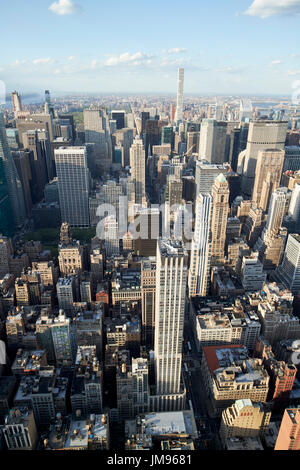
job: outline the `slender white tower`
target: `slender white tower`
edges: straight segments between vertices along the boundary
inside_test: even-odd
[[[177,97],[177,101],[175,118],[176,124],[180,121],[182,121],[183,109],[183,95],[184,75],[184,69],[179,67],[178,72],[178,78]]]
[[[211,224],[213,200],[211,195],[208,193],[199,193],[196,204],[196,216],[194,237],[192,241],[192,246],[190,264],[188,282],[190,296],[206,296],[209,284],[211,245]]]

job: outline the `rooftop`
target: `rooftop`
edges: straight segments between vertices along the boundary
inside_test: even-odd
[[[40,368],[41,363],[45,361],[42,360],[45,358],[45,351],[43,350],[26,351],[19,349],[12,367],[12,370],[16,370],[21,369],[27,372],[30,371],[34,371]]]
[[[241,345],[230,345],[228,346],[209,346],[203,347],[203,352],[206,358],[210,372],[212,372],[217,369],[221,367],[227,367],[231,365],[236,360],[240,358],[246,359],[248,356],[247,348]]]
[[[181,434],[186,434],[191,435],[195,434],[193,413],[188,411],[180,411],[174,412],[162,412],[145,414],[144,419],[145,419],[144,426],[145,434],[153,436],[156,435]]]
[[[185,255],[185,250],[182,241],[173,239],[164,239],[160,238],[159,240],[158,238],[158,244],[160,251],[163,256],[181,256]]]
[[[108,430],[107,417],[104,413],[103,415],[90,415],[90,418],[87,420],[74,420],[71,422],[69,432],[64,447],[65,449],[69,448],[69,449],[81,447],[88,448],[89,441],[97,440],[102,439],[106,440],[108,437]]]
[[[261,441],[259,437],[234,437],[226,439],[226,449],[229,450],[236,450],[234,451],[241,450],[264,450]]]

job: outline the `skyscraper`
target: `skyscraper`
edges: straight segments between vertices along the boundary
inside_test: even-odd
[[[36,130],[31,130],[23,134],[23,143],[25,148],[30,150],[31,152],[29,156],[31,173],[32,195],[34,203],[42,201],[45,186],[48,182],[47,163],[51,157],[48,153],[48,156],[44,151],[38,136],[39,132]]]
[[[8,186],[4,165],[3,159],[0,157],[0,231],[4,236],[12,237],[14,233],[14,222],[9,195]]]
[[[1,222],[8,234],[12,234],[12,227],[11,212],[7,201],[7,193],[8,193],[14,219],[15,227],[23,223],[26,217],[26,211],[22,186],[11,152],[8,146],[7,141],[2,111],[0,109],[0,158],[1,162],[0,169],[0,177],[4,184],[1,188],[1,193],[3,190],[4,199],[0,201],[0,205],[7,210],[4,217],[8,217],[8,220]]]
[[[11,95],[12,95],[12,100],[13,110],[15,114],[15,117],[17,117],[18,112],[22,111],[22,108],[21,99],[17,91],[13,91]]]
[[[111,165],[112,157],[112,150],[111,139],[109,133],[109,124],[106,110],[101,108],[89,109],[85,109],[83,114],[84,118],[85,143],[95,143],[95,164],[98,171],[108,171]]]
[[[153,154],[152,153],[153,146],[161,144],[160,143],[160,129],[158,120],[154,119],[148,119],[146,122],[144,138],[145,147],[146,155],[147,157]]]
[[[54,117],[54,111],[53,107],[51,103],[50,91],[49,90],[45,90],[45,112],[51,114],[52,117]]]
[[[187,146],[186,144],[187,151],[187,155],[190,156],[194,153],[197,153],[199,146],[199,144],[200,132],[187,132]]]
[[[300,184],[296,184],[294,189],[293,190],[288,213],[292,220],[299,225],[300,221]]]
[[[203,119],[201,123],[199,143],[199,159],[203,159],[210,163],[213,163],[213,158],[215,150],[215,129],[217,124],[216,120],[212,119]]]
[[[239,155],[239,164],[238,173],[242,172],[243,177],[242,186],[243,193],[248,196],[251,196],[255,176],[257,159],[259,150],[276,149],[283,150],[285,146],[286,135],[288,123],[284,121],[267,121],[259,120],[257,121],[250,122],[246,149]]]
[[[226,175],[230,169],[229,163],[225,163],[221,165],[214,164],[208,163],[206,160],[196,161],[196,173],[195,178],[196,192],[196,196],[199,192],[204,193],[211,193],[213,184],[218,176],[222,173],[222,174]]]
[[[189,292],[189,296],[206,296],[209,283],[211,239],[211,221],[213,201],[212,196],[208,193],[200,193],[197,198],[196,207],[195,211],[196,215],[194,237],[192,241],[189,274],[188,280]]]
[[[60,309],[70,314],[73,312],[73,304],[75,296],[75,282],[74,277],[70,276],[63,278],[59,278],[56,286],[58,303]]]
[[[169,127],[164,126],[161,130],[161,144],[165,144],[169,143],[171,146],[172,148],[173,142],[173,127],[169,126]]]
[[[132,390],[133,398],[134,414],[135,416],[140,413],[144,413],[148,411],[149,403],[149,393],[148,366],[147,359],[141,358],[132,358]]]
[[[155,288],[156,280],[156,266],[155,257],[141,260],[141,278],[142,300],[142,315],[143,337],[143,341],[147,348],[152,350],[154,345],[155,317],[155,304],[156,286]]]
[[[155,367],[156,389],[157,395],[179,394],[180,390],[181,369],[182,361],[182,344],[185,308],[186,287],[187,275],[187,253],[181,241],[165,239],[158,239],[157,251],[156,286],[155,321],[154,355]]]
[[[224,163],[225,157],[226,141],[227,127],[227,123],[222,121],[218,121],[214,119],[203,119],[201,123],[199,143],[199,159],[203,159],[208,161],[210,163],[220,164]]]
[[[250,100],[248,99],[241,99],[240,103],[239,120],[239,121],[244,122],[244,121],[252,119],[252,112],[253,114],[252,108],[252,104]]]
[[[119,227],[117,219],[114,215],[110,215],[104,218],[104,232],[105,248],[105,252],[107,257],[114,255],[119,254]]]
[[[89,207],[88,203],[89,193],[89,171],[87,165],[87,153],[85,147],[61,147],[55,150],[55,158],[56,170],[58,179],[59,197],[61,211],[62,221],[67,222],[72,226],[85,227],[89,226]]]
[[[254,185],[252,196],[252,200],[256,203],[257,207],[261,208],[267,211],[270,197],[272,192],[279,187],[281,178],[285,154],[284,150],[269,149],[267,150],[258,152]]]
[[[145,151],[143,145],[143,141],[138,137],[136,137],[130,149],[130,159],[131,175],[131,179],[134,183],[135,187],[135,203],[140,204],[142,203],[145,196]]]
[[[125,128],[125,111],[123,110],[112,110],[111,112],[112,120],[115,120],[117,129],[121,129]]]
[[[267,221],[266,225],[256,243],[254,249],[259,251],[259,257],[262,262],[265,271],[269,270],[270,271],[274,270],[280,262],[286,237],[286,229],[281,229],[286,207],[286,192],[281,188],[277,188],[272,194],[270,201]]]
[[[277,234],[280,227],[281,227],[283,219],[285,213],[286,197],[286,193],[282,188],[278,188],[273,192],[271,196],[269,208],[267,221],[265,229],[263,231],[262,238],[264,238],[266,234]]]
[[[285,286],[292,291],[292,293],[298,294],[300,290],[300,236],[297,234],[289,234],[282,262],[277,271],[276,275]]]
[[[177,123],[183,120],[183,96],[184,76],[184,69],[179,67],[178,72],[178,76],[177,97],[177,102],[176,107],[175,120]]]
[[[228,214],[229,204],[229,185],[224,175],[220,173],[212,187],[213,207],[212,214],[211,233],[212,231],[211,252],[212,263],[223,262],[226,237],[226,231]]]

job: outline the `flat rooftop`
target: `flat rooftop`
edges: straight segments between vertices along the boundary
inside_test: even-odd
[[[233,451],[242,450],[264,450],[261,441],[259,437],[234,437],[226,439],[226,446],[227,450],[235,450]]]
[[[203,352],[206,358],[210,372],[212,372],[217,369],[221,367],[228,367],[232,365],[234,361],[240,360],[244,360],[248,357],[247,348],[242,345],[231,345],[229,346],[209,346],[203,347]]]
[[[184,245],[183,244],[180,240],[170,239],[158,239],[158,244],[160,251],[163,256],[183,256],[185,253]]]
[[[211,329],[226,328],[230,328],[231,324],[228,315],[225,314],[211,313],[208,314],[203,315],[199,315],[198,314],[197,319],[200,325],[201,329]]]
[[[145,415],[145,433],[152,436],[156,435],[171,434],[186,434],[193,435],[195,431],[193,424],[194,419],[189,411],[180,411],[176,412],[172,412],[150,413]]]

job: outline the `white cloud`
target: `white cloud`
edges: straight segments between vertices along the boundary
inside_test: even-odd
[[[38,64],[48,64],[53,62],[53,59],[52,59],[48,57],[49,58],[41,58],[33,60],[33,64],[37,65]]]
[[[49,10],[58,15],[69,15],[74,14],[79,12],[83,9],[80,5],[76,4],[71,0],[59,0],[55,2],[54,2],[49,6]]]
[[[257,16],[261,18],[267,18],[276,15],[300,15],[300,0],[254,0],[250,6],[244,13],[251,16]]]
[[[271,66],[276,65],[278,65],[282,63],[282,61],[278,59],[279,60],[274,60],[271,62],[270,63]]]
[[[68,59],[68,61],[74,61],[75,60],[75,56],[69,56]]]
[[[291,76],[299,75],[300,74],[300,70],[288,70],[288,75]]]
[[[185,52],[188,50],[185,48],[170,48],[172,49],[164,50],[161,52],[164,54],[176,54]]]
[[[226,66],[219,69],[216,69],[215,72],[222,73],[228,73],[232,74],[239,73],[243,72],[244,69],[242,67],[238,67]]]
[[[137,52],[133,54],[131,54],[127,52],[124,53],[118,56],[112,56],[108,58],[105,62],[106,67],[107,66],[116,66],[122,64],[128,64],[132,63],[134,65],[139,65],[146,61],[150,60],[153,56],[141,52]]]
[[[95,60],[92,60],[91,64],[91,68],[94,69],[98,67],[96,66],[98,66],[100,62],[98,60],[94,59]]]

